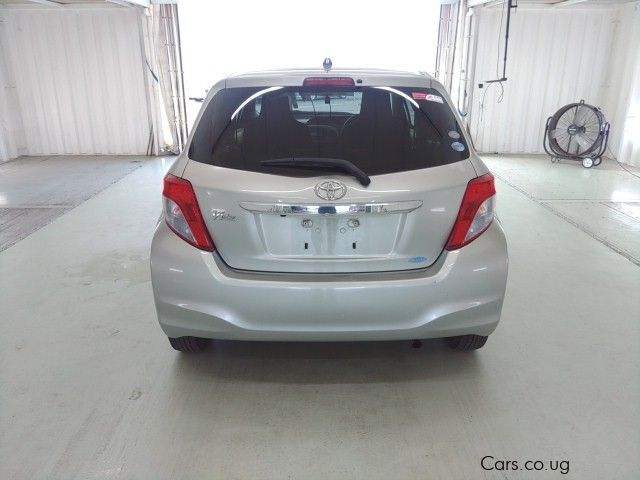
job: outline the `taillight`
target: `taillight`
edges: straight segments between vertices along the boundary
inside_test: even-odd
[[[495,193],[494,177],[488,173],[470,181],[467,186],[458,214],[456,221],[445,248],[448,250],[454,250],[466,245],[475,239],[489,227],[494,217],[495,201]]]
[[[347,77],[306,77],[303,82],[303,86],[308,87],[326,86],[337,87],[353,87],[355,84],[353,78]]]
[[[164,179],[163,197],[164,215],[167,225],[180,237],[192,245],[200,249],[208,251],[215,251],[215,246],[207,229],[203,218],[192,186],[189,181],[167,173]]]

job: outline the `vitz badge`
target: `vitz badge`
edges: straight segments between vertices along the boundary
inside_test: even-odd
[[[224,210],[220,209],[212,209],[211,212],[212,212],[213,220],[219,220],[234,221],[236,220],[236,216],[229,214]]]

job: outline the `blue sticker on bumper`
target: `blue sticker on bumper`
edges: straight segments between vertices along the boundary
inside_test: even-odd
[[[423,263],[427,261],[427,258],[422,256],[415,256],[417,257],[412,257],[407,260],[411,263]]]

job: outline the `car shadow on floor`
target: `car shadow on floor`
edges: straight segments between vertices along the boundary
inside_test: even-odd
[[[383,383],[433,379],[440,377],[475,377],[482,368],[482,352],[460,352],[449,349],[441,339],[423,341],[421,348],[412,348],[411,341],[375,342],[260,342],[216,341],[205,351],[197,354],[178,354],[174,364],[175,374],[187,381],[196,380],[281,383],[290,384],[336,384]]]

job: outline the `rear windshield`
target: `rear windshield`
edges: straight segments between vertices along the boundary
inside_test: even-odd
[[[216,94],[206,108],[196,130],[189,151],[190,158],[197,161],[228,168],[284,175],[317,175],[317,172],[306,172],[296,169],[260,165],[263,160],[306,157],[347,159],[369,175],[375,175],[420,169],[452,163],[468,158],[469,150],[453,114],[441,95],[435,89],[388,87],[259,87],[223,89]]]

